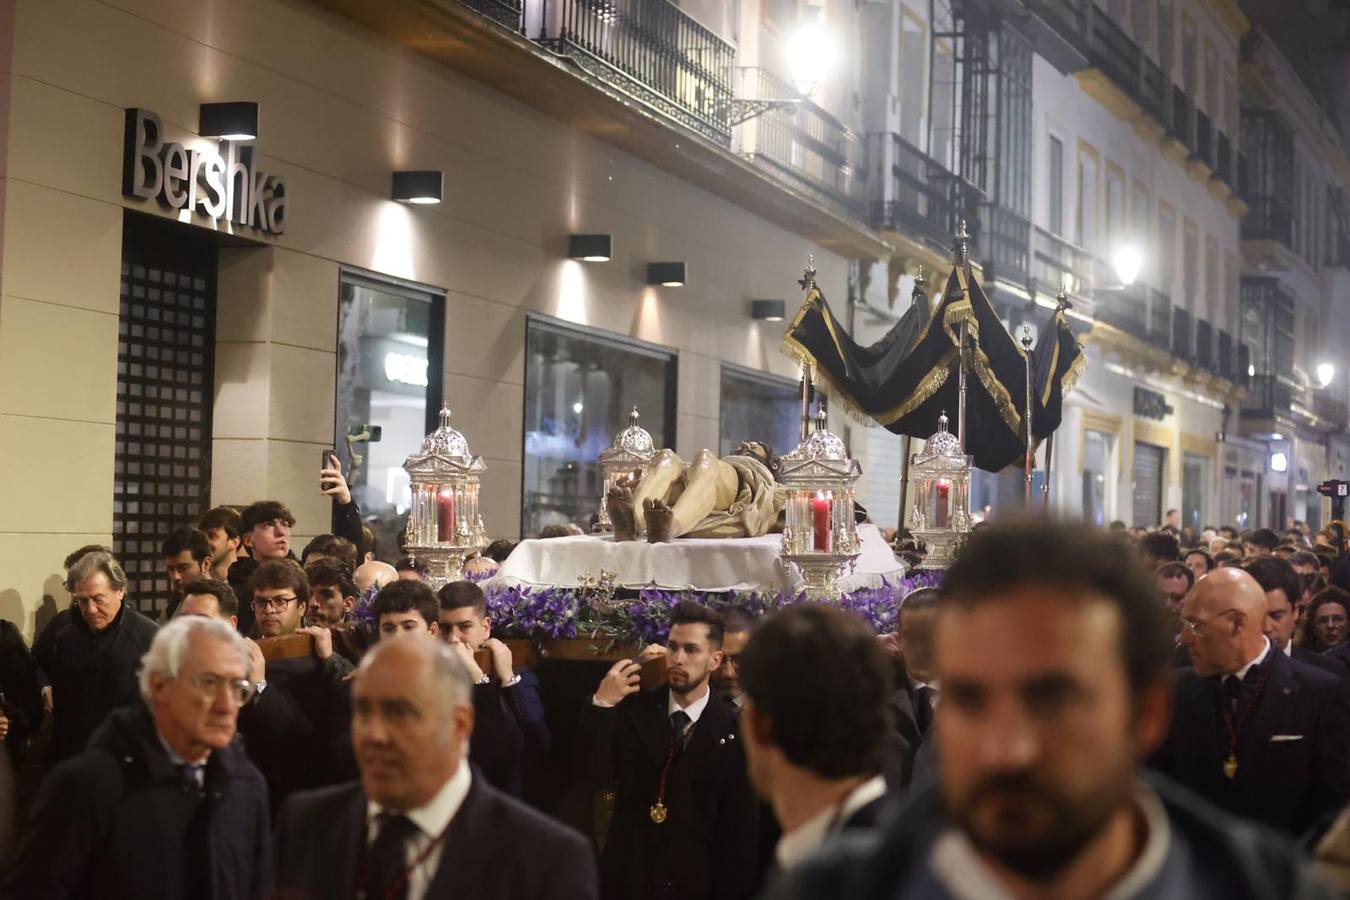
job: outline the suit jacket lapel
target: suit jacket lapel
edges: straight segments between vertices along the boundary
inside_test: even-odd
[[[653,764],[659,769],[664,766],[669,747],[671,728],[666,712],[668,697],[667,690],[663,688],[652,692],[643,698],[643,704],[634,710],[634,724],[638,732],[640,740]]]
[[[470,878],[483,871],[484,861],[493,859],[495,855],[490,836],[496,833],[489,820],[491,799],[481,772],[474,769],[468,793],[452,819],[443,838],[438,866],[425,894],[427,898],[454,896],[452,885],[457,872],[469,873],[463,877]]]
[[[1272,647],[1272,659],[1267,661],[1271,667],[1268,681],[1257,705],[1239,738],[1240,744],[1250,753],[1260,753],[1269,741],[1269,737],[1282,731],[1282,722],[1287,721],[1287,712],[1299,689],[1294,671],[1287,658]]]
[[[343,816],[341,822],[333,824],[341,831],[337,846],[345,849],[339,859],[331,860],[328,869],[335,881],[332,897],[355,897],[357,890],[357,867],[365,852],[363,844],[366,834],[367,800],[363,790],[358,788],[352,792],[347,815]]]

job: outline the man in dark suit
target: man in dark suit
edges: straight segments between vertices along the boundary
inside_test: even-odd
[[[995,523],[976,532],[946,574],[934,640],[936,673],[944,690],[933,731],[940,761],[939,784],[916,790],[898,814],[875,832],[842,836],[788,875],[769,896],[776,900],[841,900],[845,898],[905,898],[909,900],[1015,897],[1210,897],[1217,898],[1316,897],[1292,847],[1278,836],[1239,821],[1159,778],[1140,777],[1139,762],[1162,742],[1170,720],[1167,611],[1156,595],[1156,583],[1135,558],[1096,530],[1038,521]]]
[[[469,676],[456,653],[426,634],[406,634],[382,641],[364,657],[353,682],[352,738],[361,774],[361,782],[297,794],[288,801],[278,821],[278,896],[300,900],[340,900],[357,896],[411,900],[447,897],[465,900],[595,900],[598,895],[593,851],[584,838],[491,787],[471,766],[466,757],[474,720]]]
[[[1298,620],[1297,604],[1302,590],[1302,579],[1289,562],[1274,555],[1256,558],[1244,566],[1245,571],[1255,579],[1265,594],[1267,602],[1267,612],[1263,632],[1276,649],[1295,660],[1322,669],[1340,678],[1350,680],[1350,670],[1339,660],[1293,644],[1292,639]]]
[[[1203,578],[1182,603],[1183,640],[1190,649],[1195,667],[1181,672],[1170,736],[1155,761],[1158,768],[1223,808],[1299,835],[1350,799],[1350,704],[1342,678],[1285,656],[1262,632],[1269,605],[1260,586],[1248,573],[1236,568],[1221,568]]]
[[[930,778],[935,774],[929,769],[916,773],[916,765],[921,758],[920,751],[928,741],[939,689],[933,677],[931,635],[937,613],[938,591],[934,588],[920,588],[904,597],[897,612],[897,632],[883,638],[883,644],[898,660],[898,671],[894,689],[887,701],[893,730],[888,740],[885,766],[887,781],[894,788],[905,788],[919,775]],[[931,754],[921,757],[931,763]]]
[[[856,616],[825,605],[803,604],[777,613],[761,623],[740,655],[739,672],[744,691],[741,730],[750,780],[759,796],[769,803],[783,833],[776,846],[775,860],[780,871],[792,869],[840,832],[875,825],[887,787],[880,773],[886,730],[885,699],[890,692],[890,668],[873,631]]]
[[[578,776],[593,789],[614,788],[614,813],[605,842],[601,865],[606,900],[741,900],[753,891],[758,869],[756,856],[758,805],[748,782],[734,707],[709,687],[709,676],[722,662],[723,625],[719,614],[694,602],[683,602],[673,610],[666,648],[670,686],[640,693],[640,665],[623,659],[609,670],[584,713],[578,733]]]

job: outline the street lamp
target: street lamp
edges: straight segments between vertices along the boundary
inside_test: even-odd
[[[795,88],[804,97],[810,97],[825,79],[833,62],[833,47],[822,27],[817,22],[809,22],[799,26],[791,35],[787,44],[791,79]]]
[[[1324,362],[1318,365],[1315,370],[1317,379],[1320,386],[1324,388],[1328,387],[1335,375],[1335,368],[1333,364]]]
[[[1142,265],[1142,256],[1137,248],[1128,244],[1117,250],[1113,258],[1113,268],[1122,285],[1127,287],[1133,284],[1137,278]]]

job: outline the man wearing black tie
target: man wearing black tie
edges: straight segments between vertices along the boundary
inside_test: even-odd
[[[1156,766],[1225,809],[1295,834],[1303,833],[1350,798],[1350,704],[1339,677],[1286,656],[1262,633],[1268,602],[1258,582],[1238,568],[1219,568],[1200,581],[1181,605],[1182,638],[1195,664],[1180,674],[1171,733],[1155,761]]]
[[[935,705],[938,699],[938,684],[934,681],[931,637],[938,610],[939,592],[934,588],[920,588],[904,596],[897,613],[897,632],[883,640],[886,647],[898,657],[898,676],[895,689],[888,700],[893,730],[888,746],[886,772],[887,780],[892,788],[907,787],[918,776],[921,780],[936,777],[930,733]]]
[[[279,818],[277,896],[295,900],[363,897],[369,900],[419,900],[452,896],[458,900],[595,900],[597,892],[593,853],[584,838],[493,788],[466,761],[474,717],[469,674],[455,652],[427,634],[408,634],[381,641],[363,660],[354,679],[352,738],[361,774],[361,782],[292,795]]]
[[[623,659],[609,670],[584,713],[578,735],[578,773],[590,788],[615,787],[615,807],[600,863],[606,900],[739,900],[750,895],[757,877],[756,848],[758,806],[748,782],[734,707],[709,687],[709,676],[722,662],[723,623],[718,613],[693,602],[682,602],[673,610],[667,645],[669,687],[640,693],[639,664]]]

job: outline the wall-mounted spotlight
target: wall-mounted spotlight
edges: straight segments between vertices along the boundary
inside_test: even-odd
[[[612,256],[612,236],[608,234],[574,234],[569,236],[569,244],[568,255],[569,259],[592,262],[608,262]]]
[[[393,172],[391,196],[393,200],[412,204],[429,205],[441,202],[443,194],[443,173],[438,170],[413,170]]]
[[[647,281],[648,285],[656,285],[669,287],[684,286],[686,282],[686,262],[649,262],[648,266]]]
[[[781,321],[785,318],[785,301],[773,299],[759,299],[751,301],[751,318],[760,321],[776,322]]]
[[[229,141],[255,140],[258,134],[258,106],[257,102],[241,101],[237,102],[203,103],[199,107],[199,134],[204,137],[214,137]]]

